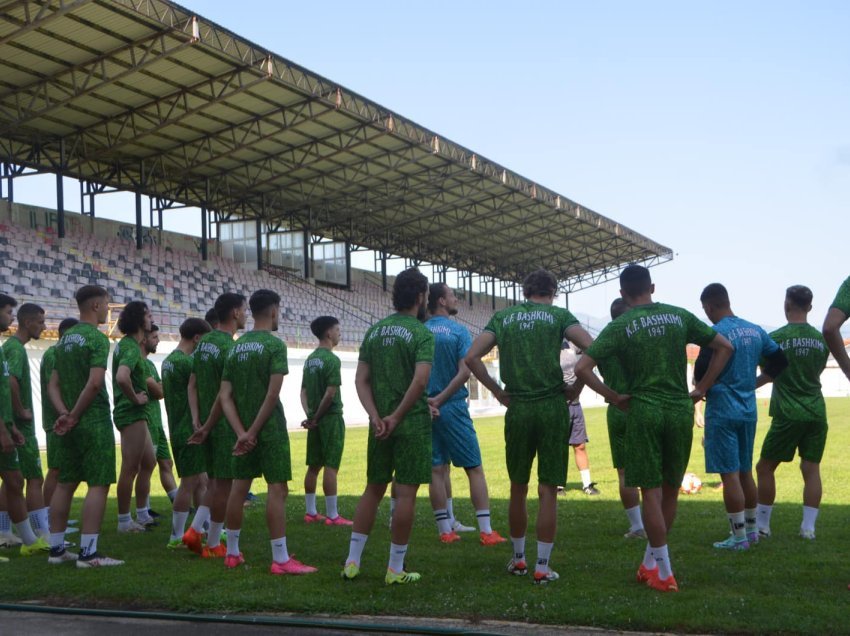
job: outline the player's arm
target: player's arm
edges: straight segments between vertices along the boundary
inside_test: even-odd
[[[221,404],[221,408],[227,420],[237,437],[242,436],[246,431],[238,412],[233,396],[232,384],[224,379],[221,383],[219,392],[216,400]]]
[[[701,379],[697,381],[696,385],[690,395],[694,402],[701,400],[714,383],[725,367],[732,355],[734,351],[733,347],[729,340],[717,333],[714,337],[706,346],[712,350],[711,358],[705,373]]]
[[[155,400],[162,400],[164,397],[164,393],[162,383],[157,381],[155,377],[149,376],[146,381],[146,387],[149,398]]]
[[[458,370],[456,374],[443,391],[428,400],[431,403],[438,408],[442,405],[466,384],[471,374],[470,369],[462,358],[458,365]]]
[[[61,394],[53,395],[59,391],[59,378],[55,369],[51,377],[51,401],[53,402],[59,416],[54,427],[54,432],[61,435],[75,426],[102,389],[104,385],[106,369],[102,367],[91,367],[88,379],[76,402],[69,412],[61,399]],[[58,397],[58,401],[54,398]]]
[[[53,407],[57,413],[57,417],[68,413],[70,410],[65,404],[61,394],[58,372],[54,369],[52,372],[48,382],[48,396]]]
[[[9,379],[9,383],[11,395],[11,401],[14,413],[20,420],[32,420],[32,410],[25,408],[21,399],[21,390],[18,378],[14,375],[10,374]]]
[[[825,319],[822,332],[830,351],[841,369],[847,378],[850,379],[850,360],[841,335],[840,329],[847,320],[849,316],[836,307],[831,307],[828,311],[827,315]]]
[[[12,452],[15,448],[15,443],[1,415],[0,418],[0,452],[7,454]]]
[[[573,324],[565,330],[564,336],[580,350],[583,352],[592,344],[593,340],[592,336],[579,324]],[[572,386],[565,390],[565,395],[569,401],[573,401],[577,400],[585,384],[576,374],[576,381]]]
[[[187,386],[187,399],[192,421],[193,430],[197,431],[201,428],[202,424],[200,421],[199,406],[197,387],[196,375],[191,372]]]
[[[358,361],[355,378],[355,385],[360,402],[369,417],[372,424],[377,427],[381,422],[371,385],[370,365],[362,361]]]
[[[131,371],[129,367],[125,365],[120,365],[116,373],[115,381],[120,390],[131,403],[140,406],[147,404],[148,399],[146,392],[136,392],[132,384]]]
[[[284,378],[284,373],[274,373],[269,376],[269,383],[265,397],[254,419],[246,433],[249,439],[255,442],[259,433],[266,424],[272,415],[280,400],[280,395]]]
[[[385,426],[382,434],[375,436],[381,439],[387,438],[393,431],[404,419],[410,410],[423,395],[427,390],[432,364],[429,362],[417,362],[415,368],[414,375],[411,382],[396,409],[390,414],[382,418]]]
[[[326,389],[320,402],[313,416],[312,421],[317,424],[329,410],[338,391],[339,386],[329,385]]]
[[[756,381],[756,389],[772,381],[786,369],[788,365],[788,360],[784,353],[781,349],[777,348],[772,354],[765,355],[764,359],[761,364],[761,372]]]
[[[473,342],[463,361],[464,361],[470,371],[497,399],[502,404],[507,406],[509,402],[509,396],[492,376],[488,373],[487,369],[482,360],[485,355],[491,351],[496,344],[496,338],[495,334],[489,331],[483,331]]]
[[[597,362],[588,354],[584,353],[577,363],[575,369],[575,373],[578,380],[604,398],[609,403],[623,409],[627,408],[630,396],[618,393],[605,384],[594,372]]]

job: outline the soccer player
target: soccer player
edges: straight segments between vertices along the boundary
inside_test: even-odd
[[[150,399],[147,406],[146,419],[153,446],[155,460],[154,464],[158,465],[160,482],[169,499],[173,504],[177,491],[177,486],[173,472],[173,464],[168,441],[164,431],[159,400],[163,400],[163,388],[162,381],[154,363],[148,357],[156,352],[159,342],[159,327],[152,323],[150,331],[146,332],[141,348],[148,375],[146,386]],[[149,500],[143,503],[147,504],[149,516],[155,518],[160,515],[150,510]],[[151,462],[149,456],[146,461]]]
[[[240,337],[229,351],[223,372],[219,401],[237,440],[231,451],[235,457],[232,463],[233,481],[227,505],[227,554],[224,561],[225,568],[234,568],[244,563],[244,558],[238,547],[244,511],[244,501],[254,478],[262,476],[268,484],[266,515],[272,550],[271,575],[297,575],[317,572],[316,568],[303,564],[289,555],[287,546],[285,509],[291,470],[289,439],[280,394],[284,377],[288,372],[286,344],[274,334],[278,328],[281,296],[271,290],[261,289],[252,294],[249,303],[255,327]]]
[[[757,419],[755,391],[759,361],[764,360],[762,368],[766,375],[776,378],[787,365],[787,360],[779,347],[761,327],[737,317],[732,311],[728,292],[721,283],[712,283],[705,288],[700,297],[703,308],[716,331],[728,339],[734,347],[732,358],[706,396],[705,419],[705,452],[706,472],[721,474],[724,502],[732,533],[727,539],[713,543],[715,548],[739,551],[745,550],[758,541],[756,521],[757,489],[752,473],[753,446]],[[695,364],[694,378],[699,383],[711,357],[711,348],[702,348]]]
[[[180,484],[173,502],[171,537],[167,546],[170,550],[183,546],[182,540],[193,497],[200,487],[203,496],[206,482],[206,457],[202,446],[188,444],[188,440],[193,432],[191,414],[188,404],[188,385],[193,366],[192,356],[202,336],[212,331],[210,325],[204,320],[197,318],[187,318],[180,326],[180,342],[162,363],[162,380],[165,407],[169,423],[171,445],[180,479]],[[209,506],[203,506],[204,510],[199,519],[199,531],[209,518]]]
[[[201,338],[193,355],[193,371],[189,378],[188,397],[194,432],[189,439],[190,444],[205,444],[208,487],[203,502],[210,515],[206,547],[202,549],[201,520],[205,514],[200,507],[190,529],[184,534],[183,541],[190,549],[205,558],[223,558],[226,554],[226,546],[220,542],[234,473],[233,454],[236,436],[224,416],[219,398],[222,375],[227,356],[234,343],[234,335],[246,326],[246,297],[237,293],[229,292],[218,296],[214,306],[219,321],[218,326]]]
[[[151,327],[151,315],[147,304],[142,301],[131,301],[121,310],[117,323],[118,330],[125,336],[115,345],[112,360],[113,398],[113,415],[114,423],[120,434],[122,459],[117,488],[118,518],[118,531],[122,533],[136,533],[145,531],[155,521],[148,515],[147,500],[153,467],[151,463],[143,461],[145,453],[150,453],[152,445],[147,423],[147,405],[150,399],[147,389],[148,372],[141,350],[141,344]],[[136,484],[137,519],[133,521],[130,510],[134,480]]]
[[[341,361],[332,351],[341,340],[339,320],[331,316],[320,316],[311,322],[310,329],[319,341],[319,345],[308,357],[304,364],[301,391],[301,404],[308,418],[301,423],[308,431],[306,457],[307,470],[304,481],[306,512],[304,519],[306,523],[323,522],[327,525],[352,525],[351,521],[339,515],[337,503],[337,478],[344,447],[345,431],[340,390],[341,380]],[[319,514],[316,507],[316,492],[318,473],[324,469],[323,490],[325,498],[326,515]]]
[[[49,563],[56,564],[76,560],[78,568],[92,568],[123,565],[123,561],[110,558],[98,552],[98,539],[110,485],[115,482],[115,442],[110,414],[110,406],[105,384],[105,376],[109,351],[109,340],[97,327],[107,321],[109,296],[105,288],[95,285],[85,285],[74,294],[80,313],[80,322],[66,331],[56,346],[55,365],[49,384],[49,394],[58,416],[54,426],[58,447],[59,482],[51,499],[50,512],[50,550]],[[88,489],[83,506],[79,557],[66,551],[64,538],[72,499],[81,481],[86,481]]]
[[[21,556],[30,556],[49,549],[47,542],[34,533],[27,512],[27,506],[24,494],[24,479],[19,450],[24,447],[26,440],[15,424],[11,397],[9,364],[5,359],[5,346],[0,349],[0,478],[5,495],[8,515],[17,530],[22,543],[20,550]],[[0,332],[7,330],[12,322],[12,310],[17,304],[16,300],[5,294],[0,294]]]
[[[53,345],[44,352],[40,368],[40,376],[42,415],[42,425],[46,435],[47,459],[47,472],[44,482],[44,489],[43,494],[44,504],[49,509],[52,496],[57,484],[59,472],[57,453],[58,449],[56,438],[53,429],[57,415],[49,396],[49,385],[50,377],[55,366],[55,356],[57,345]],[[79,320],[72,318],[66,318],[59,323],[58,332],[60,339],[69,328],[77,324]]]
[[[624,534],[625,538],[647,539],[640,510],[640,494],[638,488],[625,486],[624,474],[626,416],[625,412],[613,404],[609,404],[606,411],[607,426],[613,466],[617,470],[620,498],[629,522],[629,530]],[[598,367],[605,383],[615,391],[622,394],[626,392],[626,382],[621,365],[614,356],[605,360],[599,361]],[[630,308],[622,298],[617,298],[612,303],[610,309],[611,320],[615,320]]]
[[[630,264],[620,274],[621,295],[631,309],[607,325],[577,364],[576,371],[578,378],[612,404],[627,409],[624,470],[626,487],[640,487],[643,501],[643,522],[649,541],[637,575],[638,581],[662,592],[679,591],[669,560],[667,537],[675,518],[679,490],[689,459],[692,441],[694,402],[702,398],[724,367],[732,353],[731,343],[687,311],[674,306],[653,302],[654,287],[648,268]],[[704,376],[689,396],[686,375],[686,347],[689,342],[712,348],[714,353]],[[610,358],[618,359],[625,376],[627,393],[619,393],[602,382],[593,372],[596,363]]]
[[[840,330],[842,326],[850,316],[850,276],[841,285],[832,304],[829,309],[823,325],[823,336],[833,356],[846,377],[850,380],[850,360]]]
[[[596,483],[591,480],[589,458],[587,454],[586,445],[589,440],[587,434],[585,416],[578,397],[568,401],[569,412],[571,423],[569,445],[573,448],[576,467],[579,471],[582,484],[582,492],[589,496],[596,496],[602,493],[596,488]],[[578,360],[578,353],[569,346],[569,342],[565,341],[562,347],[560,355],[560,364],[564,378],[564,382],[571,393],[580,393],[572,388],[576,381],[574,370]],[[562,493],[566,491],[562,486],[557,489]]]
[[[14,423],[25,439],[24,445],[18,448],[18,452],[22,475],[26,482],[26,502],[31,524],[37,535],[44,537],[49,537],[48,509],[44,505],[43,488],[44,482],[40,454],[33,417],[31,377],[29,362],[25,346],[31,340],[38,340],[45,327],[45,311],[37,304],[25,303],[18,308],[17,315],[18,329],[3,345],[3,351],[8,367]]]
[[[774,384],[771,397],[769,413],[773,420],[763,443],[760,460],[757,464],[758,488],[757,522],[760,537],[770,537],[770,519],[775,496],[775,470],[781,462],[791,462],[798,450],[803,483],[803,517],[799,535],[805,539],[815,539],[815,526],[822,494],[822,487],[819,466],[824,450],[828,428],[825,403],[821,390],[820,376],[826,364],[829,353],[827,344],[820,332],[806,321],[814,295],[808,287],[796,285],[786,289],[784,309],[789,324],[769,334],[787,356],[788,368],[778,377],[772,378],[765,367],[758,381],[759,386],[772,380]]]
[[[355,380],[359,399],[370,419],[367,459],[367,486],[356,508],[348,555],[342,574],[343,579],[350,580],[359,575],[363,549],[374,524],[376,513],[389,483],[395,480],[396,501],[391,532],[390,558],[385,578],[387,584],[405,584],[419,581],[420,573],[404,571],[404,562],[414,517],[416,494],[420,484],[429,483],[431,476],[431,420],[426,392],[434,354],[434,336],[421,322],[425,316],[428,292],[428,279],[414,267],[399,273],[394,282],[392,296],[395,313],[379,321],[368,329],[361,346]]]
[[[509,519],[513,556],[506,569],[513,575],[527,575],[525,546],[528,517],[526,505],[532,463],[537,456],[539,510],[537,521],[537,560],[533,577],[534,584],[546,584],[560,577],[549,565],[557,528],[557,487],[566,485],[570,423],[559,356],[562,339],[566,338],[584,350],[593,340],[570,312],[552,305],[557,291],[557,281],[552,273],[545,270],[538,270],[528,275],[523,282],[524,303],[495,312],[483,331],[473,343],[465,359],[467,366],[478,379],[507,409],[505,420],[506,463],[511,484]],[[504,389],[489,374],[481,358],[497,345],[500,353],[500,373]]]
[[[440,413],[432,422],[432,471],[430,487],[430,498],[441,541],[445,543],[459,541],[460,537],[452,527],[447,505],[447,478],[451,463],[464,469],[469,480],[470,492],[479,528],[479,542],[486,547],[507,541],[491,528],[488,490],[478,441],[467,404],[468,391],[465,385],[471,373],[463,360],[470,347],[472,340],[468,330],[450,317],[457,314],[458,300],[452,288],[444,283],[434,283],[429,286],[428,308],[431,318],[424,324],[435,337],[434,360],[428,386],[428,404]]]

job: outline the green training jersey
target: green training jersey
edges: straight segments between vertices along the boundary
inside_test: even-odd
[[[433,364],[435,344],[434,334],[413,316],[397,313],[381,320],[367,330],[359,354],[359,361],[369,365],[371,390],[380,416],[390,415],[398,406],[413,380],[416,365],[422,363]],[[425,432],[408,430],[408,417],[429,414],[426,388],[410,410],[404,422],[400,423],[394,434]],[[430,425],[430,418],[410,418],[410,421],[422,421]]]
[[[225,363],[222,379],[232,383],[233,397],[241,422],[246,430],[251,426],[267,395],[271,376],[279,374],[284,376],[288,374],[287,348],[283,341],[268,331],[254,330],[243,334],[230,349]],[[286,426],[286,421],[279,397],[271,416],[263,426],[263,431]]]
[[[0,348],[0,416],[7,427],[11,427],[13,423],[13,415],[11,399],[11,394],[9,382],[9,367],[4,355],[2,346]]]
[[[774,379],[769,414],[773,417],[800,422],[825,421],[826,417],[825,403],[821,390],[820,376],[826,364],[829,354],[825,340],[817,329],[806,323],[790,323],[768,335],[780,346],[788,361],[788,367]]]
[[[642,401],[657,404],[690,401],[687,380],[687,362],[686,349],[688,342],[703,346],[710,343],[718,334],[686,309],[660,303],[652,303],[633,308],[607,325],[588,349],[586,353],[598,362],[614,359],[620,363],[625,378],[625,392]]]
[[[552,396],[563,391],[564,381],[560,361],[560,350],[567,328],[580,323],[568,310],[548,304],[526,302],[496,312],[484,329],[494,334],[499,351],[500,376],[507,392],[511,397],[523,400],[535,400]]]
[[[32,411],[32,391],[29,360],[23,343],[16,337],[12,335],[2,346],[8,367],[10,381],[13,376],[18,381],[20,397],[23,408]],[[29,420],[22,420],[12,412],[16,424],[29,426],[33,423]]]
[[[43,355],[41,362],[40,369],[41,402],[42,410],[42,423],[43,429],[47,432],[52,431],[57,415],[49,396],[49,383],[52,372],[55,367],[55,360],[56,344],[47,349]]]
[[[308,407],[307,417],[312,418],[317,410],[328,386],[337,386],[337,391],[326,414],[342,414],[342,408],[341,393],[339,389],[341,385],[341,360],[331,351],[323,347],[319,347],[310,354],[304,363],[302,379],[302,389],[306,390]]]
[[[200,423],[204,425],[219,392],[225,362],[229,351],[234,343],[232,335],[220,330],[213,330],[201,338],[193,354],[193,372],[196,377],[196,386],[198,397]]]
[[[58,375],[62,400],[69,410],[73,408],[88,381],[91,368],[106,368],[109,355],[109,339],[94,326],[88,323],[79,323],[66,331],[56,346],[55,361],[55,370]],[[82,416],[80,421],[95,424],[111,423],[110,406],[105,381],[96,397]]]
[[[124,393],[116,381],[118,370],[122,365],[129,369],[132,388],[135,393],[146,393],[146,381],[148,374],[146,362],[142,355],[140,346],[137,340],[131,336],[124,336],[116,345],[113,352],[112,363],[113,399],[114,403],[113,416],[116,426],[127,425],[137,421],[146,421],[147,406],[134,404]]]
[[[149,425],[162,429],[162,417],[160,400],[150,398],[146,406],[146,418]],[[161,383],[162,381],[154,363],[149,359],[145,359],[147,373],[147,377],[152,378],[158,383]]]
[[[832,308],[835,308],[842,312],[845,316],[850,317],[850,277],[848,277],[842,284],[839,289],[836,296],[831,305]]]
[[[188,384],[193,366],[193,361],[191,356],[175,348],[162,363],[162,380],[165,406],[169,424],[169,430],[172,438],[178,437],[185,438],[192,434],[192,420],[188,400]]]
[[[599,370],[605,384],[617,392],[623,394],[627,392],[628,384],[620,362],[616,357],[611,357],[598,363]]]

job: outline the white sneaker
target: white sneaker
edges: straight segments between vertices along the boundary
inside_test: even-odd
[[[146,527],[140,524],[135,521],[131,520],[128,524],[123,524],[119,523],[117,529],[118,533],[143,533],[147,531]]]
[[[0,534],[0,547],[16,547],[22,545],[22,540],[11,532],[4,532]]]
[[[67,527],[65,530],[65,535],[76,533],[80,532],[78,528],[71,527]]]
[[[458,532],[472,532],[476,530],[476,528],[469,526],[464,525],[456,519],[453,519],[451,527],[453,531]]]
[[[124,564],[124,561],[111,558],[101,554],[96,553],[90,557],[77,559],[76,564],[77,568],[93,568],[115,566],[119,566]]]
[[[766,528],[760,527],[758,529],[758,534],[760,539],[765,539],[770,537],[771,536],[771,532],[770,528]]]
[[[78,554],[70,552],[67,550],[63,550],[60,554],[56,555],[52,554],[48,557],[48,563],[54,565],[61,564],[67,562],[72,562],[78,560]]]
[[[647,537],[646,533],[644,528],[640,528],[635,530],[630,529],[629,531],[624,534],[624,538],[631,539],[646,539]]]
[[[806,529],[800,528],[800,535],[803,539],[810,540],[815,540],[815,533],[814,529]]]

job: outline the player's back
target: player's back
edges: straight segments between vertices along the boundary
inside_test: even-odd
[[[219,330],[213,330],[201,338],[193,354],[193,372],[196,378],[196,385],[199,407],[199,414],[201,422],[205,422],[219,392],[224,366],[228,353],[234,342],[232,334]]]
[[[2,347],[0,347],[0,417],[2,417],[4,423],[8,426],[12,425],[13,412],[11,400],[11,392],[9,378],[9,368],[3,352]]]
[[[164,398],[164,402],[169,423],[169,428],[172,433],[179,428],[186,429],[191,428],[191,414],[188,404],[187,394],[189,377],[192,371],[193,363],[191,356],[176,348],[166,358],[162,364],[162,379]]]
[[[53,428],[57,415],[49,396],[49,384],[50,378],[55,367],[55,354],[57,345],[53,345],[44,352],[40,365],[39,374],[41,393],[42,423],[44,430],[49,431]]]
[[[821,390],[820,376],[826,364],[829,354],[825,340],[819,330],[806,323],[791,323],[771,333],[770,337],[776,342],[783,351],[788,361],[788,367],[775,378],[770,406],[770,416],[797,421],[820,421],[826,418],[825,404]]]
[[[446,316],[434,316],[424,323],[435,339],[434,352],[434,360],[429,378],[428,395],[435,396],[444,390],[457,374],[459,365],[471,345],[471,337],[467,328]],[[452,395],[450,399],[466,399],[468,391],[465,385]]]
[[[312,417],[318,408],[328,386],[341,387],[341,361],[332,351],[324,347],[317,347],[306,359],[303,367],[302,386],[306,390],[308,406],[308,417]],[[342,409],[341,393],[338,389],[326,414],[342,414]]]
[[[242,335],[229,350],[223,373],[222,379],[232,383],[233,398],[244,426],[249,427],[265,400],[272,375],[279,374],[284,375],[288,373],[286,346],[284,342],[267,331],[254,330]],[[271,417],[279,424],[285,424],[282,405],[278,397],[276,406]]]
[[[109,339],[93,325],[81,322],[68,329],[63,335],[56,346],[55,367],[59,380],[60,390],[63,401],[68,408],[73,408],[87,383],[92,368],[101,368],[106,369],[109,352]],[[105,381],[85,414],[110,419],[110,404]]]
[[[2,346],[7,365],[9,366],[10,377],[13,375],[19,379],[20,397],[24,409],[32,410],[32,395],[29,360],[24,346],[18,338],[10,336]],[[15,419],[22,424],[28,425],[32,422],[22,421],[16,417]]]

